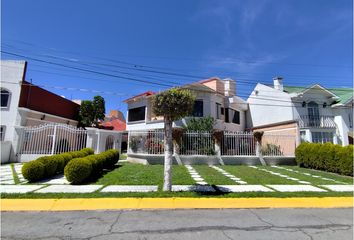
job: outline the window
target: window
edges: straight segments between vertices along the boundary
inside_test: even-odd
[[[145,120],[145,106],[141,107],[129,109],[128,114],[128,121],[131,122],[136,121],[140,121]]]
[[[227,108],[225,108],[225,122],[229,123],[229,109]]]
[[[6,126],[1,126],[0,129],[0,141],[4,141],[5,136]]]
[[[221,115],[224,115],[224,109],[225,108],[221,107]]]
[[[8,90],[2,89],[1,90],[1,108],[7,108],[9,106],[10,100],[10,92]]]
[[[316,143],[320,143],[333,142],[333,133],[331,132],[312,132],[312,142]]]
[[[306,137],[306,131],[300,131],[300,141],[302,142],[306,142],[307,138]]]
[[[352,128],[353,126],[353,122],[351,113],[348,114],[349,123],[349,127]]]
[[[319,105],[315,102],[312,101],[308,103],[308,112],[309,126],[314,127],[319,126],[320,124],[319,110],[318,106]]]
[[[203,117],[203,101],[201,100],[196,100],[194,103],[193,116],[196,117]]]
[[[239,124],[240,124],[240,112],[235,110],[233,110],[234,114],[233,116],[232,123]]]
[[[220,103],[216,103],[216,119],[221,119],[221,104]]]

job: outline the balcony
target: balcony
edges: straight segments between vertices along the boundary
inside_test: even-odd
[[[299,119],[297,119],[299,124],[299,127],[302,128],[336,128],[336,125],[334,121],[334,116],[323,116],[325,115],[317,116],[305,115],[301,115]]]

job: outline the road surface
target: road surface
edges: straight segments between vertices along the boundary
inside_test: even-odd
[[[86,239],[96,240],[111,239],[194,239],[212,240],[221,239],[273,239],[303,239],[340,240],[353,239],[353,208],[343,209],[239,209],[207,210],[135,210],[113,211],[81,211],[59,212],[2,212],[1,227],[2,239],[39,239],[43,240]]]

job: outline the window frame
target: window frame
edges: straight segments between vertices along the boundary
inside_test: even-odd
[[[137,107],[128,109],[128,122],[136,122],[145,121],[146,117],[146,106],[140,106],[142,107]],[[131,111],[137,110],[138,109],[145,109],[143,110],[144,114],[142,115],[144,115],[143,119],[133,120],[132,121],[132,116]],[[133,113],[133,117],[135,114],[139,114],[138,112],[137,113]]]
[[[4,141],[6,132],[6,126],[5,125],[1,125],[0,128],[0,141]]]
[[[1,88],[1,94],[0,98],[2,98],[3,92],[2,94],[3,90],[5,93],[6,91],[8,96],[6,106],[0,106],[2,110],[4,109],[6,109],[4,110],[9,109],[11,101],[11,95],[12,95],[10,90],[9,90],[5,88]]]
[[[204,101],[202,99],[198,99],[194,101],[193,111],[192,116],[195,117],[203,117],[204,115]]]

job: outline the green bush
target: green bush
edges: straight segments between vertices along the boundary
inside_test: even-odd
[[[353,176],[353,147],[352,145],[344,147],[330,143],[321,144],[317,143],[302,143],[296,149],[295,153],[297,164],[301,167],[311,168],[321,170],[347,175]]]
[[[43,164],[44,166],[45,171],[44,176],[46,177],[50,177],[56,174],[57,173],[57,169],[58,163],[57,159],[50,156],[43,156],[45,157],[41,157],[36,160],[37,161]]]
[[[108,151],[95,155],[90,155],[83,158],[77,158],[70,161],[64,169],[64,173],[68,181],[74,184],[82,183],[90,178],[99,177],[102,173],[104,169],[108,169],[115,165],[119,159],[119,152],[116,150],[108,150]],[[88,165],[90,166],[90,170],[88,175]],[[83,173],[80,172],[83,171]]]
[[[85,148],[79,151],[68,152],[51,156],[47,156],[41,157],[35,160],[30,162],[31,164],[27,165],[25,169],[28,174],[24,175],[25,178],[30,181],[36,181],[47,178],[51,177],[57,174],[63,173],[66,165],[74,158],[81,158],[85,157],[94,153],[94,151],[90,148]],[[34,164],[35,167],[32,168],[33,162],[40,163],[43,168],[43,173],[41,167],[38,167],[38,164]],[[38,175],[34,177],[33,175]],[[36,170],[38,173],[36,174]]]
[[[34,182],[42,179],[44,176],[45,169],[43,164],[41,162],[37,161],[32,161],[24,164],[21,170],[23,176],[30,182]]]
[[[84,182],[91,175],[92,171],[92,165],[90,161],[86,158],[76,158],[69,162],[65,168],[64,171],[65,176],[68,181],[74,184],[78,184]]]

